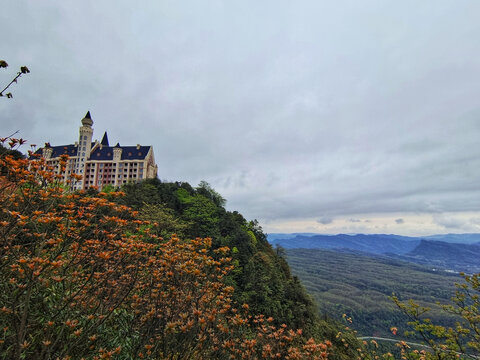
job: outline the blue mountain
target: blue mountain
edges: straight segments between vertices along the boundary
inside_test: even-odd
[[[372,234],[356,234],[352,235],[346,234],[328,235],[316,234],[312,235],[296,234],[293,237],[279,236],[280,234],[267,235],[269,240],[273,246],[278,245],[286,249],[295,248],[318,249],[347,249],[376,254],[383,254],[387,253],[400,254],[405,254],[411,251],[417,247],[421,240],[418,238],[413,238],[396,235]]]
[[[423,237],[409,237],[390,234],[343,234],[331,235],[294,233],[296,234],[269,234],[268,239],[273,246],[280,246],[286,249],[300,248],[307,249],[325,249],[382,255],[410,262],[426,265],[440,269],[471,273],[480,271],[480,234],[455,234],[435,235]]]
[[[477,243],[473,244],[451,243],[440,241],[422,240],[418,246],[410,252],[403,255],[397,256],[397,258],[420,264],[426,264],[440,268],[471,273],[480,271],[480,244]]]

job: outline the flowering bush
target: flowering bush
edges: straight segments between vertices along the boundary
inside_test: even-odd
[[[42,157],[32,161],[6,156],[0,157],[0,204],[0,259],[0,357],[11,359],[140,359],[327,359],[330,342],[320,343],[302,338],[301,332],[271,325],[272,319],[249,316],[247,304],[237,309],[232,300],[233,288],[223,280],[232,269],[228,247],[213,249],[209,238],[184,241],[175,236],[166,241],[155,234],[149,222],[138,220],[137,214],[127,207],[113,201],[121,192],[99,193],[93,196],[83,192],[70,192],[63,182],[61,173],[69,158],[62,157],[57,168],[50,168]],[[9,139],[12,149],[21,141]]]

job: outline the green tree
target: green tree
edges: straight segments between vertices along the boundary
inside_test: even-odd
[[[203,180],[199,183],[199,184],[196,189],[198,193],[205,196],[213,201],[216,205],[220,207],[224,207],[226,203],[226,200],[216,191],[211,187],[209,183]]]
[[[145,203],[140,210],[138,217],[151,223],[154,228],[155,233],[165,239],[169,238],[174,234],[181,238],[185,238],[185,233],[192,224],[181,220],[174,212],[173,209],[157,204],[149,204]]]
[[[464,282],[460,284],[456,284],[457,289],[453,298],[451,304],[442,306],[444,312],[455,315],[459,318],[454,327],[448,327],[435,324],[428,318],[429,308],[420,306],[411,300],[407,302],[401,302],[396,296],[392,297],[395,303],[410,320],[408,323],[412,330],[405,335],[414,335],[421,338],[430,349],[428,352],[409,352],[407,346],[403,343],[398,344],[402,348],[403,354],[411,359],[436,359],[441,360],[460,359],[480,359],[480,274],[468,275],[462,274]]]
[[[219,209],[212,200],[202,195],[195,195],[181,200],[187,205],[182,217],[185,221],[191,223],[192,225],[189,229],[189,235],[203,237],[218,237]]]

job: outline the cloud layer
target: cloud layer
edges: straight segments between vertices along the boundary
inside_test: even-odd
[[[4,35],[0,44],[0,57],[11,65],[0,73],[1,84],[7,82],[17,67],[25,64],[33,71],[12,88],[14,99],[0,101],[1,132],[4,136],[18,129],[29,142],[60,144],[75,141],[80,120],[87,110],[91,110],[97,139],[108,129],[110,141],[126,144],[153,144],[161,179],[197,182],[206,180],[228,199],[228,207],[260,220],[268,230],[273,223],[272,230],[311,219],[319,232],[344,221],[352,226],[361,224],[363,230],[375,232],[374,224],[363,222],[379,214],[395,227],[385,228],[404,232],[477,230],[474,220],[479,209],[480,157],[480,104],[479,21],[480,3],[441,1],[422,3],[411,1],[308,1],[297,3],[280,1],[252,2],[151,2],[134,5],[126,1],[85,1],[73,4],[55,0],[40,4],[19,0],[2,5],[1,20]],[[430,226],[407,219],[416,214],[428,217]]]

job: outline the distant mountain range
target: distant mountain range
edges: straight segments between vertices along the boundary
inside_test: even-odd
[[[410,262],[427,265],[434,268],[471,273],[480,271],[480,234],[456,234],[434,235],[422,237],[409,237],[390,234],[347,234],[329,235],[305,233],[296,233],[292,234],[268,234],[268,240],[274,247],[278,245],[286,249],[302,248],[307,249],[317,249],[346,250],[354,252],[382,255]]]
[[[274,247],[278,245],[286,249],[294,248],[317,249],[347,249],[356,250],[369,253],[378,254],[392,253],[395,254],[407,254],[420,244],[421,239],[410,238],[394,235],[387,235],[377,234],[371,235],[361,234],[349,235],[345,234],[331,235],[322,235],[318,234],[312,235],[302,235],[298,234],[292,238],[281,237],[272,239],[272,235],[268,235],[268,239]]]
[[[450,269],[456,271],[461,271],[471,273],[480,271],[480,243],[472,244],[450,243],[440,241],[422,240],[416,248],[407,254],[403,255],[391,256],[402,260],[437,267],[443,269]]]

